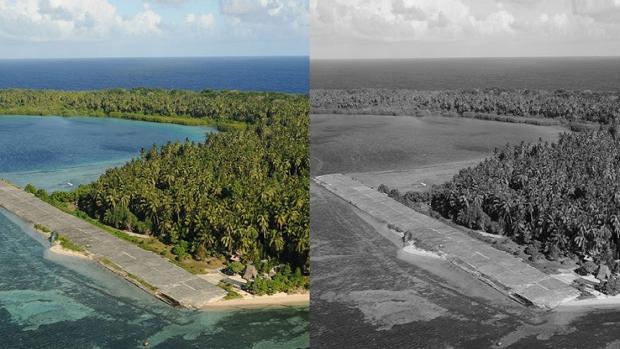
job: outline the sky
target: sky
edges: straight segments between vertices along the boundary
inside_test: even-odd
[[[310,0],[311,54],[312,59],[476,57],[605,56],[620,56],[620,0],[379,0]]]
[[[229,56],[254,56],[309,55],[308,0],[0,0],[0,59],[25,58],[132,57]]]

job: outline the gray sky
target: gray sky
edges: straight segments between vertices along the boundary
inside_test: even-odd
[[[311,54],[312,59],[339,58],[482,57],[549,56],[620,56],[620,0],[389,0],[310,0]]]

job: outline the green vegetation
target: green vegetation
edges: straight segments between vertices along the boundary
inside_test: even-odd
[[[572,91],[560,90],[553,91],[501,89],[481,89],[438,91],[426,91],[379,89],[337,90],[312,90],[310,98],[313,111],[317,113],[346,113],[404,115],[419,115],[423,111],[441,112],[449,116],[463,116],[514,122],[545,123],[544,118],[572,121],[610,123],[620,117],[620,100],[617,92]]]
[[[168,144],[159,149],[155,146],[121,168],[109,169],[96,183],[80,188],[76,204],[91,217],[117,228],[149,234],[174,247],[173,252],[182,259],[187,253],[199,258],[203,256],[227,256],[240,255],[246,262],[269,258],[295,266],[308,268],[309,222],[308,212],[309,194],[308,124],[307,105],[295,113],[290,109],[296,105],[290,105],[281,113],[274,112],[269,118],[259,120],[247,129],[213,135],[203,144],[191,142]]]
[[[245,291],[255,295],[271,295],[279,292],[294,293],[309,287],[309,277],[303,274],[299,266],[293,273],[289,264],[277,264],[272,260],[266,259],[248,265],[256,268],[256,276],[246,284],[240,287]],[[245,273],[246,265],[236,261],[229,264],[223,272],[229,275],[242,275]]]
[[[155,292],[158,291],[158,288],[152,285],[146,281],[130,273],[125,272],[126,276],[127,277],[135,282],[136,282],[144,288],[151,291],[151,292]]]
[[[269,278],[259,274],[259,277],[247,283],[243,288],[248,292],[257,295],[271,295],[280,292],[293,293],[301,289],[309,288],[309,281],[307,277],[303,276],[300,269],[298,268],[292,273],[290,266],[286,265],[284,267],[277,271],[275,275]]]
[[[117,118],[133,120],[140,121],[155,122],[160,123],[168,123],[179,124],[189,126],[194,126],[211,125],[215,122],[211,119],[205,119],[193,118],[185,116],[169,116],[153,115],[135,114],[129,113],[111,112],[106,116],[113,118]]]
[[[242,297],[239,293],[235,291],[233,286],[229,284],[224,282],[219,282],[218,286],[225,290],[227,294],[224,298],[224,300],[229,300],[242,298]]]
[[[117,271],[121,271],[122,269],[114,263],[108,259],[104,257],[100,258],[97,260],[102,264],[108,267]]]
[[[244,93],[232,91],[205,91],[201,92],[134,89],[85,92],[0,90],[0,114],[41,114],[113,116],[163,122],[178,122],[177,118],[191,118],[197,122],[216,120],[219,129],[227,132],[209,136],[205,143],[171,143],[142,152],[138,158],[119,168],[109,169],[98,181],[69,192],[48,193],[28,185],[27,190],[46,202],[88,221],[116,236],[164,256],[194,273],[204,272],[205,264],[233,256],[240,256],[245,263],[266,260],[287,264],[304,272],[309,273],[309,208],[308,101],[306,96],[271,93]],[[145,238],[135,237],[126,232],[141,233]]]
[[[35,225],[34,223],[34,228],[39,231],[46,233],[50,233],[52,231],[49,228],[44,225],[43,225],[36,223]]]
[[[23,190],[34,195],[35,194],[36,194],[37,189],[31,184],[27,184]]]
[[[228,275],[240,274],[244,271],[245,267],[246,266],[242,263],[237,261],[232,261],[234,262],[229,263],[225,271]]]
[[[76,208],[75,202],[79,196],[80,187],[76,191],[68,192],[55,192],[50,195],[43,189],[37,189],[33,186],[29,184],[38,198],[67,213],[71,214],[92,224],[118,238],[132,243],[145,250],[153,252],[162,256],[193,274],[200,274],[205,272],[205,268],[220,268],[222,261],[217,258],[205,258],[198,260],[186,256],[181,260],[172,252],[173,246],[167,245],[156,238],[151,236],[138,237],[131,235],[124,231],[111,227],[96,220],[90,217],[85,213]]]
[[[70,239],[63,235],[58,235],[58,240],[61,246],[66,249],[78,252],[84,252],[84,248],[72,242]]]
[[[298,117],[297,112],[307,108],[307,99],[301,96],[278,93],[223,91],[214,91],[208,90],[197,92],[182,90],[172,90],[137,88],[132,90],[119,89],[92,91],[28,90],[18,89],[8,89],[0,90],[0,115],[44,115],[113,117],[158,122],[167,122],[191,125],[221,124],[222,129],[241,129],[245,123],[254,123],[259,120],[270,118],[272,114],[277,113],[285,117]]]

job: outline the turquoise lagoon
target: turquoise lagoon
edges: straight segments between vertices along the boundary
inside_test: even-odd
[[[216,131],[211,127],[197,127],[107,118],[74,117],[0,116],[0,178],[4,178],[20,186],[30,183],[49,191],[62,190],[70,190],[80,184],[92,182],[108,168],[118,166],[137,156],[142,148],[149,149],[153,144],[162,145],[168,142],[189,140],[194,141],[204,141],[207,134]]]

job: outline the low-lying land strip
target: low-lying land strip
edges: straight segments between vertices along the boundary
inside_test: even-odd
[[[91,254],[101,263],[112,268],[118,268],[121,273],[127,274],[129,281],[142,283],[143,288],[164,299],[185,307],[198,308],[205,306],[224,297],[227,293],[222,289],[197,276],[190,273],[155,254],[144,250],[132,244],[114,237],[98,228],[60,210],[15,187],[0,181],[0,205],[17,216],[24,220],[44,226],[68,239],[73,243],[82,247]]]
[[[316,177],[315,181],[336,195],[377,219],[384,222],[397,231],[410,232],[419,247],[437,252],[451,262],[513,297],[524,300],[541,307],[552,308],[563,302],[579,297],[579,291],[556,279],[530,266],[519,259],[494,248],[483,242],[475,239],[462,232],[443,223],[415,211],[345,175],[331,174]]]
[[[313,89],[310,96],[311,105],[315,113],[341,113],[426,116],[438,111],[447,116],[459,116],[509,122],[519,122],[540,125],[551,125],[559,123],[570,123],[575,130],[588,129],[590,125],[596,128],[599,123],[608,124],[617,119],[620,107],[620,99],[617,92],[591,91],[574,91],[558,90],[554,91],[536,90],[503,89],[499,88],[433,91],[422,91],[402,89],[371,89],[333,90]]]
[[[222,91],[207,90],[203,91],[173,90],[146,88],[135,88],[130,90],[122,89],[113,89],[94,91],[32,90],[22,89],[0,89],[0,115],[40,115],[109,117],[165,123],[173,123],[193,126],[204,125],[215,125],[224,130],[245,128],[246,123],[253,123],[273,113],[281,105],[293,105],[306,104],[306,100],[297,95],[278,93],[256,92]]]

